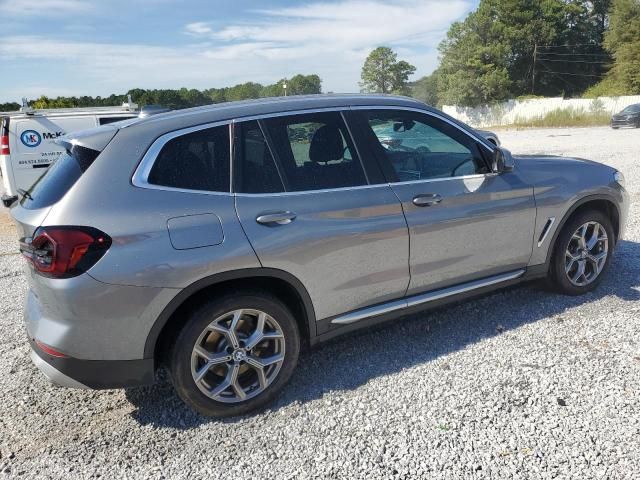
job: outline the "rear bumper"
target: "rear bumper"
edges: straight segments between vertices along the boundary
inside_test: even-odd
[[[155,379],[153,359],[129,360],[120,361],[110,360],[82,360],[68,357],[64,358],[55,357],[41,351],[34,341],[30,338],[32,361],[51,383],[63,387],[74,388],[107,389],[132,387],[151,384]]]

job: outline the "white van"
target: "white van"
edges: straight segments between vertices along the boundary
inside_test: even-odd
[[[4,188],[2,203],[8,208],[16,201],[21,190],[27,191],[49,165],[53,163],[65,149],[54,142],[57,138],[71,132],[90,128],[118,121],[137,117],[139,112],[136,105],[130,102],[120,107],[104,107],[38,110],[24,107],[18,112],[0,113],[0,166]]]

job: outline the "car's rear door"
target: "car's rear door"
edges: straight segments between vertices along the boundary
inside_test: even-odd
[[[329,318],[345,312],[403,296],[409,283],[408,254],[409,242],[406,222],[398,199],[387,183],[373,184],[382,177],[377,164],[363,164],[353,143],[343,114],[339,110],[272,117],[235,123],[236,139],[234,174],[237,212],[243,227],[263,266],[283,270],[297,277],[306,288],[312,300],[317,320]]]
[[[366,143],[378,159],[394,191],[401,201],[410,230],[410,251],[411,279],[408,295],[448,286],[519,269],[527,265],[531,255],[536,211],[532,186],[522,180],[517,170],[500,174],[491,173],[488,165],[489,147],[447,120],[428,112],[400,109],[355,109],[354,116]]]

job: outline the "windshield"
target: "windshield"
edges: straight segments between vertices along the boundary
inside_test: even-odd
[[[625,108],[622,112],[623,113],[636,113],[640,112],[640,104],[634,104],[636,105],[631,105]]]
[[[59,201],[71,188],[94,161],[100,152],[76,145],[74,145],[71,151],[68,150],[60,156],[26,192],[18,192],[23,196],[20,203],[24,208],[31,209],[36,209],[50,206]]]

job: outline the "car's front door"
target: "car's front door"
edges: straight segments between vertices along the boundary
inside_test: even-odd
[[[354,112],[366,143],[381,163],[394,191],[401,200],[410,230],[410,254],[411,278],[408,295],[510,271],[526,266],[531,255],[536,211],[532,187],[521,180],[517,170],[500,174],[491,173],[488,165],[489,147],[459,127],[431,113],[400,109],[363,110]]]
[[[263,266],[283,270],[297,277],[307,289],[314,306],[316,319],[320,320],[363,307],[403,296],[409,284],[408,250],[409,244],[407,226],[399,201],[390,186],[384,182],[372,186],[371,176],[382,176],[377,164],[363,165],[354,146],[342,113],[333,111],[291,115],[235,123],[234,188],[239,219]]]

